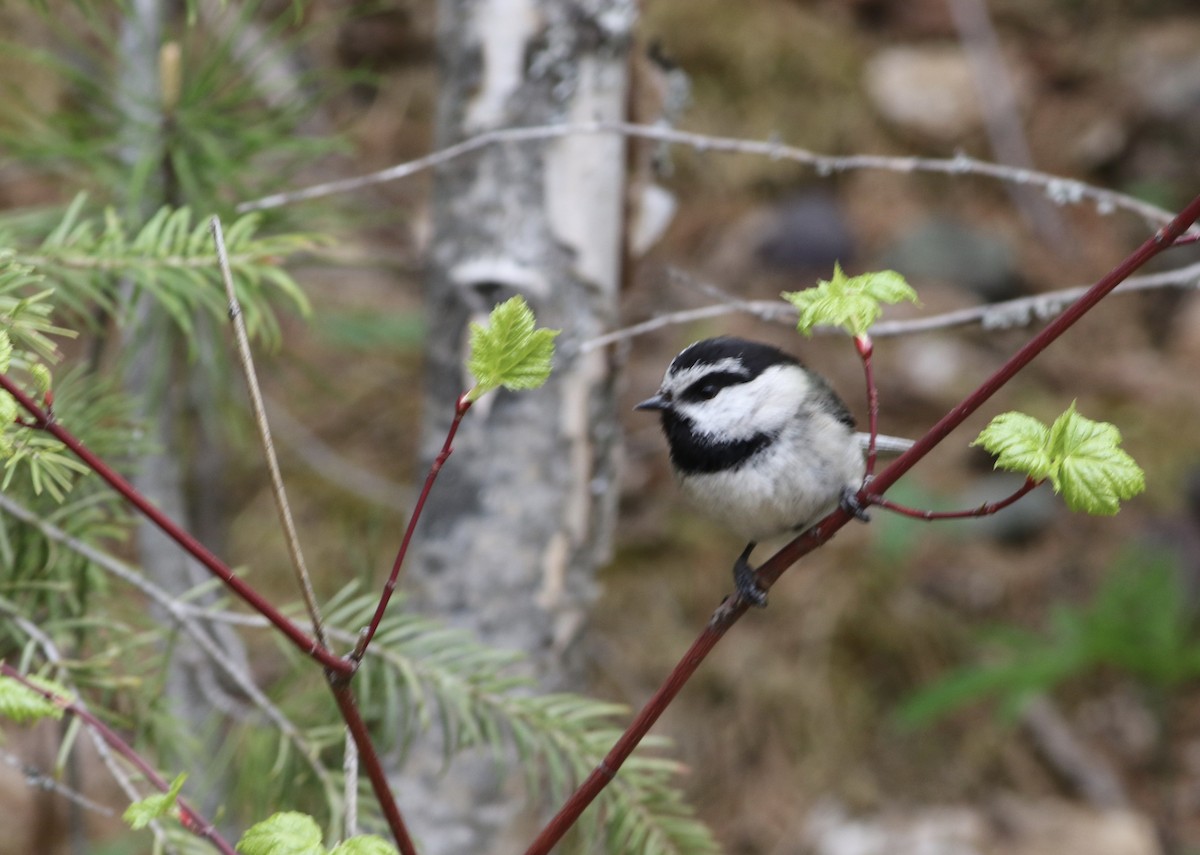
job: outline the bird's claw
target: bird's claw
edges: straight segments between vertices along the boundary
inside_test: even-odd
[[[736,590],[739,596],[747,603],[757,608],[765,608],[768,601],[767,591],[758,584],[756,569],[749,564],[748,557],[755,544],[751,544],[738,558],[733,568],[733,576]]]
[[[870,521],[870,516],[866,509],[867,505],[859,500],[857,491],[850,487],[844,488],[839,500],[839,507],[855,518],[865,523]]]

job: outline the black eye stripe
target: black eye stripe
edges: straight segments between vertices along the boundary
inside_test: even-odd
[[[700,378],[688,386],[679,396],[682,401],[699,401],[712,399],[721,389],[747,382],[750,378],[744,374],[735,372],[713,372]]]

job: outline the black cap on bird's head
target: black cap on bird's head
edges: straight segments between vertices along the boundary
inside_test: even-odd
[[[734,337],[716,337],[696,342],[686,348],[675,357],[668,368],[658,393],[636,405],[635,410],[666,411],[672,408],[675,397],[709,397],[721,387],[750,381],[771,366],[783,364],[801,365],[798,359],[773,346]],[[709,375],[707,383],[691,388],[685,382],[671,382],[689,376],[697,366],[721,368],[719,375]]]

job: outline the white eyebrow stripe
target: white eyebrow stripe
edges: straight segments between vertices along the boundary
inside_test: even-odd
[[[680,389],[686,388],[698,379],[714,373],[732,373],[748,379],[752,375],[739,358],[735,357],[728,357],[712,362],[701,362],[689,367],[678,373],[672,373],[669,379],[673,388]]]

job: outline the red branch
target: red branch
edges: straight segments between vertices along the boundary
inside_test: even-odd
[[[124,758],[142,774],[155,788],[164,793],[170,791],[170,784],[124,740],[80,703],[54,693],[34,683],[21,673],[4,662],[0,660],[0,673],[16,681],[45,698],[56,706],[80,718],[93,730],[117,753]],[[186,829],[210,842],[225,855],[236,855],[236,851],[219,833],[213,825],[180,796],[177,800],[181,822]]]
[[[869,442],[866,457],[865,471],[868,478],[873,475],[876,463],[877,455],[878,418],[879,406],[878,390],[874,378],[872,361],[873,345],[870,335],[864,334],[853,337],[855,345],[863,364],[865,385],[867,394]]]
[[[255,590],[236,576],[231,569],[194,538],[162,513],[128,482],[89,450],[22,391],[8,376],[0,373],[0,386],[10,393],[32,416],[28,428],[43,430],[56,437],[137,509],[279,629],[302,651],[323,665],[330,688],[359,750],[365,770],[402,855],[415,855],[416,851],[401,816],[372,740],[353,700],[348,683],[357,669],[357,660],[340,658],[320,645],[281,613]]]
[[[969,417],[1030,362],[1127,277],[1158,254],[1169,248],[1200,215],[1200,196],[1195,197],[1167,226],[1161,229],[1029,341],[963,401],[944,416],[908,450],[887,467],[857,494],[860,503],[868,502],[871,494],[882,494]],[[723,635],[746,612],[747,604],[734,597],[717,609],[709,623],[598,767],[584,781],[528,848],[525,855],[546,855],[599,794]],[[757,570],[757,583],[765,590],[802,557],[826,541],[853,518],[849,511],[839,508],[779,550]]]
[[[384,613],[397,584],[399,573],[412,539],[418,521],[422,513],[429,494],[442,468],[453,450],[452,444],[462,420],[472,403],[466,393],[457,399],[454,416],[441,449],[431,466],[413,511],[379,603],[370,624],[362,634],[350,658],[356,661],[360,661],[382,620]]]
[[[1027,477],[1025,483],[1010,495],[998,501],[985,503],[975,508],[956,511],[935,511],[913,508],[893,502],[873,493],[869,495],[867,500],[870,504],[913,519],[928,521],[966,519],[992,515],[1008,507],[1043,483]]]
[[[328,681],[344,721],[359,749],[360,758],[384,816],[395,839],[401,855],[416,855],[417,851],[402,817],[366,725],[358,711],[349,683],[349,678],[328,673]]]
[[[231,569],[191,535],[163,513],[117,472],[86,448],[80,440],[54,420],[52,416],[26,395],[10,377],[0,373],[0,386],[11,395],[34,417],[30,429],[39,429],[51,434],[108,483],[142,514],[212,573],[223,581],[250,606],[265,617],[290,639],[300,650],[318,661],[327,669],[337,673],[353,673],[355,664],[324,649],[295,623],[290,620],[254,589],[239,578]]]

